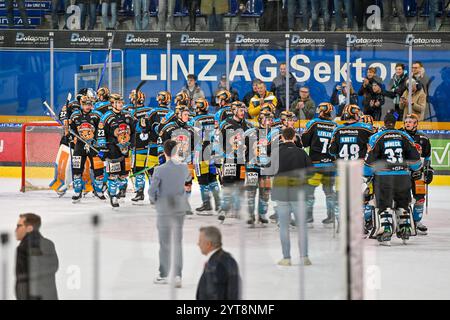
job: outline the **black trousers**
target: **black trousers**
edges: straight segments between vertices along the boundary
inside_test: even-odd
[[[400,208],[407,209],[411,202],[411,179],[410,175],[376,175],[374,181],[374,185],[377,207],[379,211],[383,211],[387,208]]]

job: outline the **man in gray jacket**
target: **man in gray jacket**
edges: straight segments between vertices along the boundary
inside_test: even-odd
[[[278,102],[276,113],[276,117],[278,117],[280,113],[286,109],[286,71],[287,73],[286,63],[282,62],[279,67],[279,76],[275,77],[271,85],[270,91],[276,95]],[[296,89],[297,81],[293,74],[289,72],[289,104],[296,99],[298,95],[298,91]]]
[[[174,249],[173,259],[174,269],[173,267],[174,283],[175,287],[181,288],[182,264],[182,232],[185,214],[189,207],[184,185],[191,180],[191,174],[186,164],[178,161],[170,156],[176,154],[177,144],[174,140],[167,140],[164,144],[164,153],[166,160],[164,164],[155,168],[149,190],[149,195],[150,201],[155,203],[157,214],[157,226],[160,246],[159,257],[160,261],[159,274],[153,282],[157,284],[168,284],[168,277],[171,267],[171,253]]]

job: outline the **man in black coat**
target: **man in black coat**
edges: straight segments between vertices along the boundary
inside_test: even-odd
[[[219,229],[213,226],[209,226],[200,228],[200,232],[198,244],[203,255],[207,257],[203,273],[199,281],[196,296],[196,300],[236,300],[240,299],[241,285],[238,266],[236,261],[229,253],[222,250],[221,234]]]
[[[276,210],[278,217],[281,243],[282,247],[283,259],[277,263],[282,266],[291,266],[289,226],[292,212],[293,213],[298,227],[306,225],[305,214],[300,215],[299,208],[305,206],[300,203],[299,192],[306,184],[306,180],[309,174],[308,169],[312,167],[312,163],[310,158],[303,149],[296,146],[295,141],[296,131],[292,128],[287,128],[283,130],[282,137],[283,143],[281,143],[278,150],[273,150],[272,157],[278,157],[278,169],[273,180],[272,195],[272,200],[276,202]],[[299,228],[299,244],[301,263],[305,265],[312,264],[308,257],[307,232],[307,228]]]
[[[32,213],[28,213],[19,215],[19,220],[16,227],[16,239],[21,242],[17,248],[16,271],[16,286],[15,284],[16,298],[19,300],[57,300],[58,298],[55,277],[59,265],[55,247],[53,242],[43,237],[39,231],[41,224],[41,217]]]

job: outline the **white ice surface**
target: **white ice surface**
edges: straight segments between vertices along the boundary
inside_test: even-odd
[[[217,224],[217,216],[205,217],[194,216],[185,220],[183,255],[184,253],[183,285],[181,289],[171,290],[169,286],[156,285],[152,282],[158,271],[158,248],[155,209],[147,203],[143,206],[131,206],[131,193],[118,210],[112,210],[108,204],[88,196],[79,204],[71,204],[70,193],[59,199],[53,191],[38,191],[19,193],[19,179],[0,179],[0,231],[13,234],[18,214],[31,211],[42,216],[43,221],[42,234],[55,242],[60,262],[57,280],[60,299],[93,299],[93,229],[90,222],[92,213],[100,213],[102,222],[100,229],[100,299],[194,299],[198,280],[202,271],[204,259],[197,246],[198,228],[203,225],[218,225],[223,232],[224,249],[232,253],[239,263],[244,284],[244,298],[251,299],[342,299],[346,298],[344,260],[339,244],[339,237],[334,237],[332,229],[323,228],[320,221],[326,216],[323,192],[319,188],[316,192],[315,228],[309,230],[309,255],[313,265],[303,268],[299,267],[296,240],[296,231],[291,229],[291,251],[294,267],[278,267],[277,262],[282,258],[278,229],[274,223],[265,228],[248,229],[238,219],[228,219],[224,225]],[[393,239],[391,247],[381,247],[373,240],[364,240],[367,293],[366,297],[372,299],[450,299],[450,187],[430,187],[430,213],[424,217],[424,222],[430,229],[429,235],[413,237],[405,247],[398,239]],[[2,256],[6,257],[8,278],[7,289],[9,299],[14,299],[14,274],[15,248],[17,244],[14,240],[6,250],[1,251]],[[193,208],[200,206],[199,187],[195,184],[191,203]]]

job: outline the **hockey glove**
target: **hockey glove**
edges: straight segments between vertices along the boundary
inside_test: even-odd
[[[431,167],[426,167],[424,171],[424,176],[425,184],[430,184],[432,182],[434,174],[434,169]]]
[[[416,170],[418,171],[412,171],[411,176],[413,180],[420,180],[422,176],[422,171],[420,170]]]

